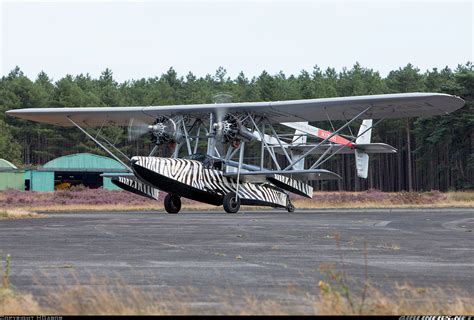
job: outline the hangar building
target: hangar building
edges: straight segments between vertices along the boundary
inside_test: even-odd
[[[89,153],[79,153],[63,156],[52,160],[35,170],[28,170],[24,173],[25,185],[25,190],[46,191],[52,191],[59,189],[77,185],[83,185],[90,188],[118,189],[109,178],[99,176],[103,173],[118,173],[127,172],[125,167],[116,160],[106,157]]]
[[[24,190],[24,181],[23,177],[24,175],[24,171],[19,169],[14,165],[10,162],[4,159],[0,159],[0,190],[13,189]]]

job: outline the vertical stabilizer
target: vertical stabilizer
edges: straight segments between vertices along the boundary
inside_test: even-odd
[[[294,137],[293,135],[292,145],[306,144],[307,140],[307,136],[305,132],[304,132],[297,129],[295,131]],[[305,161],[301,160],[293,166],[293,169],[298,170],[304,170]],[[302,155],[296,153],[292,151],[291,153],[291,157],[293,161],[300,157]],[[303,124],[307,125],[309,123],[307,122],[303,122],[299,124]]]
[[[362,122],[356,141],[355,156],[357,173],[358,177],[366,179],[368,176],[369,156],[368,154],[357,149],[357,144],[370,144],[371,142],[372,123],[372,119],[367,119]]]

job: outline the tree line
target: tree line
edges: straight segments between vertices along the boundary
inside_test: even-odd
[[[232,102],[285,100],[392,93],[419,92],[441,92],[461,96],[466,102],[466,106],[451,114],[437,117],[384,120],[373,132],[372,141],[387,143],[399,149],[397,154],[371,155],[368,180],[357,178],[353,155],[339,155],[326,163],[325,168],[340,174],[344,180],[313,182],[316,190],[362,190],[373,188],[388,191],[473,189],[474,183],[474,66],[471,61],[452,70],[448,68],[422,71],[410,64],[391,72],[384,78],[378,72],[357,64],[338,72],[333,68],[322,69],[316,66],[310,71],[303,70],[297,75],[286,75],[282,72],[272,75],[265,71],[258,76],[249,78],[242,72],[234,79],[228,76],[225,68],[219,67],[214,74],[198,77],[190,72],[185,76],[179,76],[172,67],[160,76],[117,83],[110,68],[103,71],[98,79],[86,74],[68,75],[54,82],[45,72],[39,73],[35,80],[31,80],[17,67],[0,79],[0,156],[22,167],[29,167],[41,164],[62,155],[79,152],[105,153],[77,129],[42,124],[6,117],[5,111],[11,109],[41,107],[78,107],[135,106],[212,103],[214,95],[224,92],[232,95]],[[102,133],[130,155],[147,153],[150,149],[150,139],[146,136],[136,141],[127,141],[127,127],[108,126],[101,129]],[[327,129],[343,123],[320,121],[313,125]],[[356,123],[349,128],[355,134],[359,127]]]

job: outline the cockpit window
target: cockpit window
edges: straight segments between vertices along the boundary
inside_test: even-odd
[[[199,162],[203,162],[208,158],[207,155],[201,153],[198,153],[194,154],[183,157],[183,159],[199,161]]]
[[[210,169],[223,170],[223,162],[219,160],[216,160],[212,158],[207,155],[201,153],[197,153],[189,156],[185,156],[184,159],[193,160],[198,161],[202,163],[204,167]]]

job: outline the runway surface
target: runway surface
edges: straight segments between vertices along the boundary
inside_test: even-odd
[[[320,270],[321,266],[332,264],[335,270],[344,271],[357,286],[365,280],[365,252],[367,256],[367,269],[370,282],[376,287],[387,290],[396,283],[408,282],[416,286],[446,286],[463,288],[472,294],[474,289],[474,209],[437,209],[427,210],[383,209],[355,210],[310,210],[291,213],[280,211],[249,211],[233,215],[219,212],[185,212],[175,215],[153,212],[54,213],[42,219],[0,220],[0,253],[2,265],[6,254],[11,254],[11,283],[19,290],[36,292],[79,282],[87,285],[105,277],[109,283],[117,280],[149,290],[196,288],[203,303],[210,302],[211,296],[220,290],[231,290],[235,293],[245,292],[268,298],[288,298],[289,288],[298,288],[297,292],[316,292],[318,280],[328,280],[326,274]],[[294,294],[295,302],[302,297]]]

